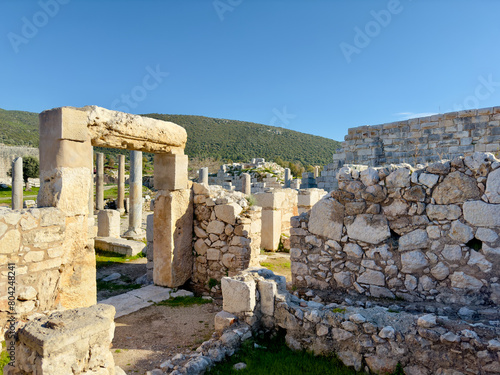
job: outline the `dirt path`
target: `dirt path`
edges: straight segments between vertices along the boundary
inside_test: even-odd
[[[127,374],[136,374],[143,375],[147,371],[158,367],[167,359],[180,352],[194,351],[202,342],[208,340],[214,331],[214,315],[221,310],[220,303],[216,301],[212,304],[198,305],[183,307],[153,306],[148,307],[131,314],[116,319],[116,325],[112,351],[116,365],[120,366]]]

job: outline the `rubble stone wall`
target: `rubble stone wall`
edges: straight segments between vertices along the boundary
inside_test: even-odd
[[[58,208],[32,208],[28,210],[14,210],[2,208],[0,212],[0,258],[1,272],[0,287],[2,291],[7,291],[9,271],[15,273],[15,312],[20,315],[64,307],[87,306],[94,304],[96,300],[95,256],[92,245],[88,243],[87,235],[88,231],[86,216],[67,216]],[[0,313],[3,322],[9,309],[7,292],[0,295]],[[7,268],[12,263],[12,269]]]
[[[452,159],[458,156],[467,156],[477,152],[489,152],[496,153],[500,152],[500,107],[487,108],[448,113],[373,126],[365,126],[350,128],[341,149],[333,157],[337,167],[346,164],[363,164],[371,166],[381,166],[387,164],[408,163],[414,165],[420,163],[433,162],[442,159]]]
[[[346,292],[370,297],[401,298],[412,301],[431,301],[462,304],[499,304],[500,297],[500,161],[488,153],[476,153],[472,156],[455,158],[451,161],[442,161],[417,170],[405,165],[359,170],[344,166],[338,173],[339,189],[333,191],[314,206],[311,211],[293,219],[291,237],[291,266],[293,281],[295,286]]]
[[[450,319],[443,315],[401,312],[382,307],[357,307],[334,304],[327,305],[312,301],[308,302],[288,293],[284,277],[275,275],[268,269],[246,271],[232,278],[226,277],[222,279],[223,307],[226,319],[232,314],[241,321],[251,325],[254,331],[282,329],[286,330],[286,345],[295,350],[308,350],[321,355],[336,355],[345,365],[377,374],[392,374],[400,362],[406,375],[491,375],[500,373],[500,340],[500,328],[495,322],[477,324],[458,319]]]
[[[261,207],[249,207],[244,194],[239,192],[230,192],[217,185],[210,186],[194,183],[193,187],[194,193],[194,239],[193,244],[195,257],[192,281],[207,287],[211,279],[220,282],[221,278],[228,275],[233,275],[251,266],[257,265],[260,253]]]

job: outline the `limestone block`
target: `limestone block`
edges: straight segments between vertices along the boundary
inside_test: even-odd
[[[261,242],[261,246],[263,249],[275,251],[278,248],[281,235],[282,221],[281,211],[271,210],[262,210],[262,223]]]
[[[500,169],[496,169],[489,174],[486,184],[486,188],[485,193],[490,203],[494,203],[496,204],[500,203]]]
[[[188,156],[181,154],[155,154],[154,159],[154,187],[158,190],[179,190],[188,188]]]
[[[431,269],[431,273],[436,279],[440,281],[444,280],[448,276],[450,272],[448,267],[441,262],[438,263],[438,264]]]
[[[399,239],[399,250],[419,249],[426,248],[428,244],[428,235],[426,230],[421,229],[417,229],[403,236]]]
[[[421,173],[419,177],[419,182],[424,185],[430,188],[434,187],[437,182],[438,182],[439,178],[439,176],[437,175],[425,173]]]
[[[45,138],[51,138],[57,140],[67,140],[81,142],[86,142],[90,141],[90,136],[87,127],[87,114],[85,110],[69,107],[62,107],[44,111],[39,115],[40,125],[40,139]]]
[[[478,199],[481,195],[481,193],[474,178],[468,176],[458,171],[455,171],[446,176],[442,182],[437,185],[434,190],[432,196],[436,201],[437,204],[442,204],[459,203],[473,199]]]
[[[221,311],[216,314],[215,319],[215,330],[218,331],[222,331],[227,328],[233,324],[237,322],[237,317],[234,315],[226,311]]]
[[[94,106],[90,106],[79,109],[72,108],[72,110],[85,110],[87,117],[86,122],[89,134],[92,140],[92,145],[98,147],[102,146],[122,149],[124,148],[157,154],[162,153],[177,152],[184,149],[187,139],[187,134],[184,128],[173,123],[150,118],[106,109]],[[125,141],[126,147],[123,146]]]
[[[452,222],[451,227],[449,234],[450,237],[454,240],[460,243],[464,243],[464,244],[471,240],[474,236],[473,229],[457,220]]]
[[[352,276],[351,272],[347,271],[343,272],[339,272],[333,275],[338,287],[343,288],[348,288],[352,286]]]
[[[216,261],[217,261],[220,259],[221,253],[218,249],[210,248],[207,250],[206,256],[207,260]]]
[[[183,284],[191,277],[193,260],[192,247],[192,238],[193,218],[192,189],[184,189],[169,192],[163,191],[159,192],[156,199],[154,217],[154,265],[153,280],[156,285],[172,287],[177,287]]]
[[[446,244],[442,252],[442,256],[449,261],[455,262],[460,260],[462,257],[462,251],[460,246],[458,245],[450,245]]]
[[[471,250],[469,259],[467,264],[471,266],[475,265],[478,266],[481,271],[487,273],[491,271],[492,267],[492,263],[486,260],[485,256],[480,253],[476,251],[472,251]]]
[[[428,261],[423,253],[418,250],[414,250],[416,251],[411,251],[401,254],[402,272],[407,273],[413,273],[418,271],[424,268],[428,265]]]
[[[337,201],[329,198],[321,200],[312,207],[308,224],[308,228],[311,233],[331,239],[339,242],[342,236],[344,216],[344,206]]]
[[[277,287],[275,282],[266,280],[258,280],[258,288],[260,295],[261,310],[264,315],[273,316],[274,314],[274,306],[275,296],[277,292]]]
[[[357,280],[358,283],[374,285],[383,286],[385,285],[385,277],[383,273],[378,271],[368,269],[358,277]]]
[[[253,312],[256,304],[256,287],[255,280],[248,276],[246,278],[234,279],[227,277],[223,277],[221,280],[221,286],[223,297],[223,309],[228,312],[236,314],[247,312]]]
[[[215,220],[216,221],[211,221],[208,225],[206,229],[207,233],[220,234],[224,233],[225,225],[223,222]]]
[[[66,223],[66,218],[63,212],[59,209],[49,207],[51,208],[46,208],[40,209],[41,218],[40,219],[40,226],[44,227],[49,226],[62,226]]]
[[[215,209],[215,213],[217,218],[222,221],[229,224],[234,225],[236,224],[236,219],[242,211],[242,207],[236,203],[230,203],[222,205],[216,205],[214,209]]]
[[[0,254],[10,254],[18,252],[20,248],[21,242],[21,235],[18,230],[8,230],[0,239]]]
[[[95,248],[100,250],[112,252],[123,255],[128,256],[134,256],[142,252],[146,252],[146,247],[143,242],[113,237],[97,237],[94,239],[95,243]]]
[[[349,257],[360,258],[362,257],[364,253],[360,246],[354,243],[348,243],[344,245],[343,250]]]
[[[378,184],[379,180],[379,176],[378,171],[372,168],[368,168],[360,172],[360,178],[362,183],[366,186],[370,186]]]
[[[475,235],[476,238],[482,241],[493,243],[494,242],[498,239],[498,236],[496,232],[490,229],[486,228],[478,228]]]
[[[451,286],[454,288],[464,289],[478,292],[484,284],[481,281],[472,276],[466,274],[460,271],[461,272],[454,272],[450,277],[451,282]]]
[[[399,188],[408,187],[410,184],[410,176],[411,172],[410,169],[406,168],[400,168],[388,175],[385,181],[386,183],[387,188]]]
[[[429,219],[434,220],[454,220],[458,219],[461,215],[462,211],[460,207],[456,205],[437,205],[429,204],[426,208],[426,212]]]
[[[396,199],[391,203],[391,204],[382,208],[384,214],[389,217],[396,217],[406,215],[408,214],[409,206],[404,200]]]
[[[500,227],[500,205],[488,204],[482,201],[468,201],[463,204],[464,218],[467,222],[474,226],[485,227]]]
[[[385,240],[391,236],[387,220],[384,215],[378,215],[365,214],[357,216],[352,224],[347,225],[347,233],[350,238],[372,244],[377,244]]]
[[[100,237],[105,237],[120,238],[120,215],[119,211],[113,210],[107,210],[103,210],[99,211],[98,216],[98,231],[97,235]]]
[[[146,233],[146,240],[149,242],[153,242],[154,238],[154,214],[148,214],[146,217],[146,222],[147,226]]]

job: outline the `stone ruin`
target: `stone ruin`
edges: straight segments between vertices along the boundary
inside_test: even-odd
[[[57,358],[75,374],[118,374],[109,351],[113,328],[113,310],[96,304],[93,207],[91,190],[92,146],[103,146],[155,153],[154,186],[159,190],[152,216],[148,217],[148,271],[156,285],[176,287],[190,279],[203,286],[212,279],[221,280],[225,311],[215,318],[222,335],[201,344],[198,354],[186,363],[184,369],[197,373],[234,352],[235,348],[255,330],[285,329],[288,345],[294,349],[307,349],[319,354],[336,354],[347,366],[388,374],[400,362],[407,375],[500,374],[500,334],[498,254],[500,227],[500,161],[491,154],[478,153],[425,166],[395,165],[385,166],[337,165],[335,179],[338,189],[328,194],[321,190],[273,189],[257,194],[258,207],[250,207],[243,194],[204,184],[193,184],[187,180],[186,132],[175,124],[93,107],[75,108],[65,107],[43,112],[40,116],[40,148],[41,186],[37,208],[25,210],[0,209],[0,256],[3,264],[16,263],[17,272],[16,318],[30,318],[28,323],[17,322],[17,368],[7,368],[6,374],[67,374],[67,368],[50,361]],[[496,134],[499,112],[498,108],[443,115],[433,122],[461,132],[457,139],[481,137],[480,147]],[[261,246],[275,247],[277,235],[289,231],[293,279],[298,291],[287,293],[285,279],[267,270],[252,269]],[[423,118],[407,126],[421,125],[422,134],[440,133]],[[8,299],[1,296],[0,305],[2,323],[6,321],[9,309]],[[68,331],[81,328],[83,336],[74,341]],[[71,309],[64,312],[38,314],[43,311]],[[321,179],[317,172],[306,179]],[[273,228],[267,237],[263,226]],[[397,127],[386,127],[395,135]],[[69,343],[63,349],[58,340]],[[5,278],[0,284],[6,291]]]

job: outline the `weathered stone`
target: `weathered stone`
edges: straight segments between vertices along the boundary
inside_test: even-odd
[[[309,220],[308,228],[311,233],[338,241],[342,238],[342,234],[344,215],[344,208],[340,203],[335,200],[329,199],[322,199],[312,207]]]
[[[397,364],[397,360],[391,358],[386,356],[369,356],[364,358],[369,368],[373,373],[380,374],[390,374],[394,372],[396,368]]]
[[[264,315],[273,316],[274,312],[274,307],[275,297],[277,290],[276,283],[272,281],[262,280],[258,280],[258,288],[260,295],[261,310]]]
[[[455,205],[437,205],[429,204],[426,208],[426,212],[428,217],[432,220],[457,220],[461,216],[462,212],[459,206]]]
[[[448,276],[450,272],[448,267],[444,264],[441,262],[438,263],[438,264],[431,269],[431,274],[438,280],[443,280]]]
[[[223,295],[223,309],[228,312],[236,314],[246,312],[253,312],[256,302],[255,294],[256,288],[254,278],[248,277],[246,279],[238,280],[227,277],[223,277],[221,280],[221,287]]]
[[[378,215],[365,214],[361,215],[358,215],[352,224],[347,225],[347,230],[348,236],[352,239],[361,241],[373,244],[377,244],[385,240],[390,237],[390,232],[387,220],[384,215]]]
[[[228,224],[235,225],[236,221],[236,217],[242,212],[242,207],[236,203],[228,203],[230,204],[218,205],[215,206],[215,213],[217,218]]]
[[[366,204],[365,202],[347,202],[345,205],[345,215],[348,216],[354,216],[359,214],[363,214],[365,212]]]
[[[424,188],[420,186],[414,186],[409,189],[403,194],[403,198],[407,200],[407,201],[416,202],[424,202],[426,197],[426,193]]]
[[[476,231],[475,237],[480,240],[483,241],[492,243],[496,241],[498,238],[498,236],[496,232],[490,229],[486,228],[478,228]]]
[[[475,278],[460,271],[461,272],[454,272],[450,277],[451,282],[451,286],[454,288],[464,289],[474,291],[479,291],[483,285],[481,281]]]
[[[237,321],[237,317],[234,315],[226,311],[221,311],[216,314],[215,319],[215,330],[218,331],[222,331],[233,324]]]
[[[417,323],[419,327],[427,328],[431,328],[436,326],[437,325],[436,316],[432,314],[426,314],[428,315],[424,315],[418,318]]]
[[[361,193],[361,197],[367,201],[369,202],[378,203],[383,202],[387,197],[387,191],[381,186],[377,184],[378,185],[369,186],[363,191]]]
[[[418,271],[424,268],[429,264],[425,256],[421,251],[416,250],[414,251],[405,252],[401,254],[402,272],[407,273],[413,273]]]
[[[346,272],[342,272],[334,273],[334,275],[333,276],[336,282],[338,287],[343,288],[348,288],[352,286],[352,276],[351,272],[347,271]]]
[[[388,289],[387,288],[373,285],[370,285],[370,295],[375,298],[389,298],[394,299],[395,295]]]
[[[441,161],[434,163],[426,167],[426,171],[429,173],[433,174],[444,175],[449,173],[451,165],[451,161]]]
[[[446,176],[442,182],[434,189],[432,197],[434,198],[437,204],[445,204],[458,203],[473,199],[477,199],[482,195],[477,185],[475,179],[464,174],[458,171],[455,171]]]
[[[409,206],[406,202],[402,200],[396,199],[390,205],[382,207],[383,212],[386,216],[391,217],[396,217],[408,214]]]
[[[221,253],[218,249],[210,248],[207,251],[206,256],[207,260],[214,261],[218,261],[220,258]]]
[[[221,234],[224,232],[225,226],[224,222],[215,220],[209,223],[206,229],[207,233]]]
[[[486,188],[485,193],[488,199],[489,203],[499,204],[500,202],[500,169],[491,172],[488,177],[486,184]]]
[[[352,338],[354,335],[351,333],[343,329],[336,328],[332,328],[331,331],[331,335],[334,340],[343,341]]]
[[[10,230],[5,233],[3,237],[0,238],[0,254],[9,254],[14,253],[19,251],[21,243],[21,234],[16,230]]]
[[[339,359],[343,362],[345,366],[352,367],[354,367],[355,371],[360,371],[362,366],[362,356],[361,354],[354,351],[339,351],[336,353]]]
[[[356,258],[360,258],[364,255],[363,251],[360,246],[354,243],[348,243],[344,245],[343,250],[347,255],[348,256]]]
[[[460,243],[466,243],[472,239],[473,237],[474,239],[474,234],[472,228],[464,224],[457,220],[452,222],[451,227],[449,234],[450,237],[454,240]]]
[[[471,250],[469,259],[467,264],[471,266],[476,265],[477,265],[482,272],[486,272],[487,273],[491,271],[492,267],[492,263],[486,260],[485,256],[480,253],[476,251],[472,251]]]
[[[432,174],[422,173],[419,177],[419,182],[424,185],[428,187],[428,188],[432,188],[438,181],[440,176]]]
[[[450,245],[446,244],[442,252],[443,257],[449,261],[455,262],[459,261],[462,257],[462,253],[461,248],[459,245]]]
[[[378,271],[368,269],[357,278],[357,282],[360,283],[373,285],[384,286],[385,284],[385,277],[383,273]]]
[[[120,238],[120,215],[119,211],[113,210],[101,210],[98,214],[98,230],[97,235],[100,237],[111,237]]]
[[[488,204],[482,201],[468,201],[463,204],[464,218],[466,221],[472,225],[482,227],[500,227],[500,215],[498,214],[500,211],[500,205]]]
[[[426,230],[421,229],[417,229],[403,236],[399,240],[399,250],[403,250],[418,249],[426,248],[428,244],[428,235]]]
[[[387,176],[386,181],[385,179],[387,188],[401,188],[408,187],[410,184],[410,176],[411,172],[410,169],[406,168],[400,168],[398,169]]]
[[[368,168],[360,172],[360,178],[362,183],[366,186],[370,186],[378,184],[379,180],[379,176],[378,171],[372,168]]]

